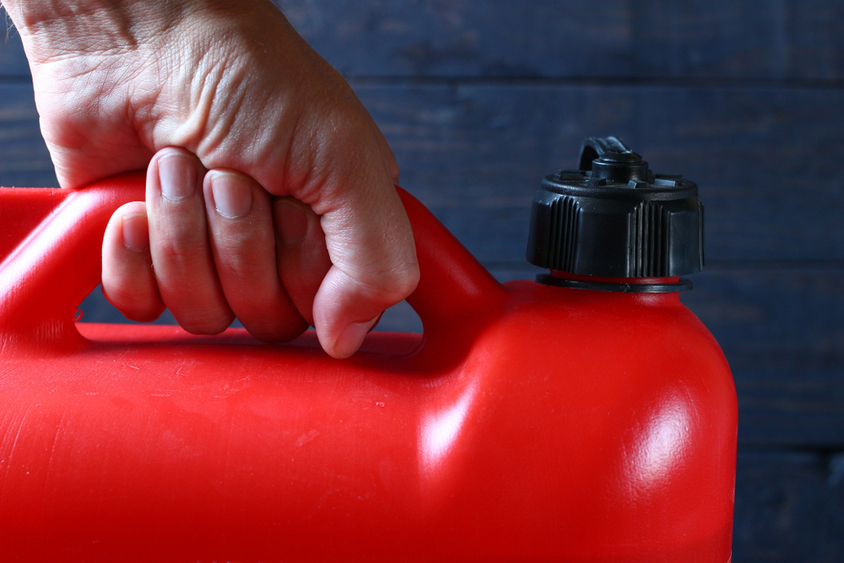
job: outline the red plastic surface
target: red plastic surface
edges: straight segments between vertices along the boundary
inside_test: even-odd
[[[288,345],[264,345],[234,328],[217,337],[192,337],[177,327],[74,324],[76,306],[98,283],[101,238],[110,213],[122,202],[143,198],[143,176],[128,176],[79,191],[0,189],[0,424],[0,560],[36,562],[413,561],[719,562],[730,560],[737,417],[735,390],[727,363],[712,336],[674,294],[640,295],[548,287],[525,281],[502,286],[413,198],[403,195],[416,234],[422,281],[409,301],[423,321],[425,336],[374,333],[352,360],[332,360],[319,349],[311,333]]]

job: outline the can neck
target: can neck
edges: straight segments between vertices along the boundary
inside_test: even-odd
[[[631,293],[672,293],[691,289],[692,285],[690,281],[677,277],[631,278],[623,278],[592,276],[574,274],[557,270],[552,270],[547,274],[541,274],[537,276],[537,281],[543,284],[578,289]]]
[[[550,275],[556,279],[571,280],[586,282],[647,285],[660,284],[670,284],[679,282],[679,276],[671,277],[633,278],[601,277],[575,274],[558,270],[551,270]]]

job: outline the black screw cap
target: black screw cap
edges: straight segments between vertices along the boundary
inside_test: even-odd
[[[574,274],[619,278],[646,278],[679,276],[701,271],[704,262],[703,239],[703,206],[695,183],[675,175],[653,175],[647,163],[616,137],[586,139],[582,145],[579,170],[565,170],[545,177],[533,201],[527,260],[538,266]]]

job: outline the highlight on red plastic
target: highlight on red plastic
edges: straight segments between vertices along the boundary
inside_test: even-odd
[[[349,360],[332,360],[306,337],[289,345],[263,345],[236,328],[215,337],[190,336],[176,326],[95,325],[73,322],[79,302],[99,283],[101,240],[109,215],[124,202],[143,198],[143,175],[127,175],[82,190],[0,189],[0,411],[0,559],[11,561],[192,561],[408,561],[727,562],[730,558],[737,416],[734,385],[726,361],[712,336],[674,294],[644,295],[551,287],[528,281],[500,285],[418,201],[401,192],[415,231],[422,280],[409,301],[424,322],[423,342],[404,334],[371,334],[362,351]]]

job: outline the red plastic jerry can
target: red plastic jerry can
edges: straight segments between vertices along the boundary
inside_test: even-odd
[[[730,559],[737,421],[735,386],[721,350],[701,322],[680,303],[677,292],[689,286],[676,277],[701,268],[700,207],[696,185],[678,177],[654,176],[640,157],[611,137],[586,141],[580,170],[549,175],[535,200],[529,258],[552,271],[535,281],[499,284],[418,201],[402,193],[416,236],[422,279],[409,301],[423,322],[424,335],[372,333],[354,358],[335,361],[322,352],[310,332],[288,345],[263,345],[236,328],[215,337],[190,336],[178,327],[74,323],[76,307],[100,280],[100,243],[110,214],[124,202],[143,198],[143,176],[129,174],[80,190],[0,189],[0,530],[0,560],[35,562],[203,562],[498,561],[727,563]]]

